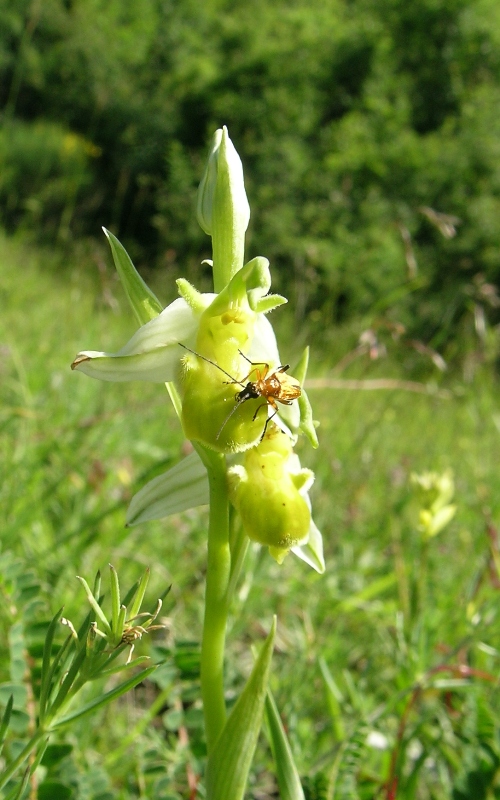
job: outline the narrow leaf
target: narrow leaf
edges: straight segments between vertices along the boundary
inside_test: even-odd
[[[31,766],[31,774],[33,774],[40,764],[42,760],[47,749],[48,744],[49,740],[48,736],[41,744],[38,749],[36,756]]]
[[[123,599],[122,604],[127,607],[132,600],[140,584],[140,580],[137,580],[128,591]]]
[[[305,800],[304,794],[287,737],[271,691],[268,689],[265,702],[266,716],[268,722],[270,743],[276,768],[276,774],[281,800]]]
[[[59,649],[54,658],[50,667],[47,680],[48,689],[45,701],[45,706],[46,706],[50,695],[50,691],[53,684],[54,678],[58,670],[65,661],[69,651],[70,647],[74,642],[73,636],[70,634]]]
[[[100,570],[98,570],[95,577],[94,586],[92,592],[94,596],[94,597],[99,598],[100,596],[101,584],[101,575]]]
[[[114,634],[116,634],[118,630],[118,622],[120,614],[120,591],[118,575],[114,567],[109,563],[110,573],[111,601],[112,611],[112,617],[111,626]]]
[[[127,611],[127,619],[134,619],[140,611],[141,607],[149,580],[150,574],[149,568],[147,568],[140,581],[136,592],[129,609]]]
[[[103,707],[113,700],[121,696],[144,680],[156,670],[158,665],[156,665],[142,671],[108,692],[98,697],[71,713],[54,722],[52,730],[57,729],[99,708]]]
[[[125,605],[122,605],[119,610],[116,628],[116,636],[121,640],[123,634],[127,613],[127,609]]]
[[[142,325],[159,315],[163,309],[159,301],[138,273],[124,247],[112,233],[103,228],[105,234],[110,245],[115,265],[124,289],[132,309],[138,321]]]
[[[96,615],[103,626],[107,634],[111,634],[111,628],[105,615],[91,591],[87,583],[83,577],[77,576],[77,578],[83,586],[89,602]]]
[[[28,783],[30,776],[30,766],[24,772],[22,780],[19,785],[14,787],[12,791],[6,796],[5,800],[19,800],[23,795]]]
[[[3,745],[9,724],[14,702],[14,697],[11,693],[4,712],[2,718],[0,725],[0,752]]]
[[[319,665],[324,682],[327,695],[327,699],[335,735],[337,741],[343,741],[345,738],[345,731],[342,718],[341,705],[343,698],[341,693],[329,669],[325,660],[321,657],[319,660]]]
[[[82,642],[79,649],[75,654],[70,667],[52,704],[48,709],[48,713],[52,719],[61,706],[66,698],[86,657],[86,643]]]
[[[103,677],[107,677],[111,675],[116,674],[132,667],[136,667],[151,660],[149,656],[138,656],[138,657],[129,662],[124,664],[120,664],[113,668],[101,670],[96,677],[99,678]]]
[[[208,504],[209,500],[208,480],[206,470],[197,453],[193,452],[165,473],[155,478],[143,487],[133,498],[127,512],[127,525],[134,525],[150,520],[161,519],[172,514],[202,505]]]
[[[247,779],[261,727],[276,628],[276,616],[271,629],[246,685],[232,710],[208,760],[206,778],[207,800],[243,800]]]
[[[40,720],[43,721],[45,713],[47,698],[49,693],[51,672],[50,668],[50,664],[52,652],[52,647],[56,629],[58,627],[63,611],[62,607],[52,619],[49,625],[45,639],[44,646],[42,663],[41,680],[39,708]]]

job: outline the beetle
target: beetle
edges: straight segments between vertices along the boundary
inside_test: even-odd
[[[268,425],[271,420],[278,412],[277,402],[288,406],[301,395],[301,388],[298,380],[287,374],[290,365],[281,365],[272,370],[267,362],[252,362],[241,350],[237,352],[253,367],[243,380],[237,380],[215,362],[180,343],[183,348],[217,368],[230,379],[226,384],[236,384],[242,387],[241,391],[237,392],[235,396],[236,404],[225,420],[216,437],[218,439],[228,421],[242,403],[248,400],[261,398],[265,401],[257,408],[253,416],[252,421],[256,419],[257,415],[261,408],[271,406],[274,413],[267,417],[261,440],[264,436]],[[250,377],[255,371],[256,379],[252,381]]]

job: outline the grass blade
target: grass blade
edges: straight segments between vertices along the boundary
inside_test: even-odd
[[[52,729],[58,729],[76,719],[80,718],[93,711],[103,707],[113,700],[121,696],[144,680],[156,670],[159,665],[156,665],[144,670],[116,687],[108,692],[93,700],[80,708],[56,721]]]
[[[270,742],[274,761],[276,768],[276,774],[281,800],[305,800],[304,794],[297,769],[294,762],[293,756],[281,719],[270,689],[268,689],[265,702],[265,708],[269,731]]]

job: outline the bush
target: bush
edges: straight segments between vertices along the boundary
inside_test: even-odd
[[[71,226],[77,232],[95,234],[103,223],[113,229],[140,263],[174,264],[181,258],[184,270],[208,254],[208,241],[192,221],[191,212],[209,137],[217,126],[226,123],[244,161],[251,206],[258,208],[249,233],[249,256],[265,252],[277,265],[282,289],[297,300],[298,319],[315,310],[322,324],[393,307],[393,314],[436,345],[449,340],[467,309],[467,288],[477,273],[494,282],[500,275],[499,228],[500,179],[498,106],[500,90],[500,10],[494,0],[405,0],[315,1],[197,4],[193,0],[126,2],[55,0],[40,5],[18,4],[14,10],[3,0],[0,4],[0,93],[10,114],[22,120],[56,121],[92,144],[91,150],[102,154],[79,187]],[[47,226],[43,213],[37,218],[23,200],[13,216],[5,194],[1,197],[10,224],[17,224],[26,212],[30,223]]]

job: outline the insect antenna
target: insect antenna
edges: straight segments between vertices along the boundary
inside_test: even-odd
[[[200,358],[204,360],[208,363],[220,370],[221,372],[231,379],[231,383],[236,383],[243,387],[245,386],[241,381],[237,380],[226,371],[222,368],[216,363],[210,359],[191,349],[179,342],[178,344],[189,352]]]
[[[233,408],[227,416],[217,434],[216,440],[218,440],[224,428],[229,420],[241,405],[241,403],[246,401],[237,401]],[[267,402],[259,406],[257,410],[252,419],[252,421],[255,421],[258,412],[262,407],[267,406]],[[264,429],[264,433],[267,426],[267,421]],[[273,416],[277,413],[276,410],[272,416]]]
[[[224,428],[229,420],[239,407],[239,404],[235,404],[233,408],[227,416],[222,424],[216,436],[216,440],[217,442]]]

